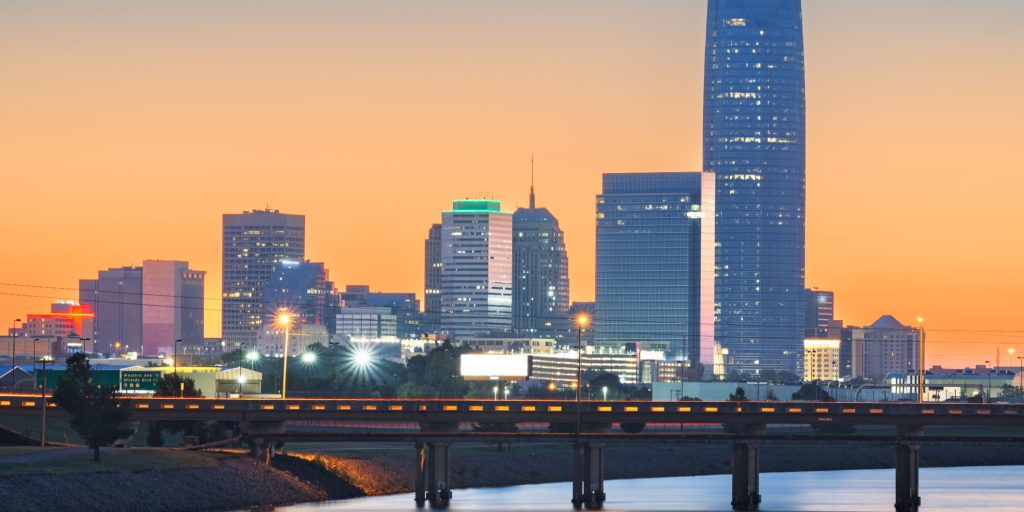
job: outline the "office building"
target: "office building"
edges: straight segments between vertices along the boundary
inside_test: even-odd
[[[428,331],[424,324],[424,314],[420,312],[420,303],[415,294],[410,292],[371,292],[369,286],[363,285],[347,285],[345,290],[342,294],[342,304],[347,307],[359,307],[386,308],[396,317],[397,325],[397,337],[404,339],[416,338]]]
[[[893,372],[904,374],[909,373],[918,373],[919,366],[920,330],[903,324],[890,315],[884,315],[867,327],[851,327],[852,376],[873,379],[880,379]]]
[[[277,210],[266,209],[223,215],[223,234],[222,337],[228,350],[239,348],[243,344],[252,344],[264,322],[263,292],[276,266],[281,260],[305,261],[305,218],[301,215],[282,214]]]
[[[512,329],[512,214],[500,211],[500,202],[493,200],[455,200],[452,210],[442,212],[442,225],[441,324],[443,332],[455,338],[507,332]]]
[[[714,350],[713,270],[714,260],[714,175],[709,173],[671,173],[604,174],[602,194],[597,197],[596,276],[596,344],[613,348],[640,343],[642,348],[666,351],[672,359],[689,361],[695,366],[711,366]]]
[[[801,0],[709,0],[706,39],[704,105],[704,171],[716,173],[716,340],[721,344],[724,370],[755,374],[762,370],[798,371],[804,336],[805,186],[805,134],[804,63]]]
[[[553,354],[534,354],[529,356],[529,379],[550,382],[561,388],[573,388],[578,379],[580,361],[576,352],[566,352]],[[621,383],[628,384],[638,384],[638,360],[636,354],[621,353],[586,353],[582,355],[582,369],[585,380],[603,373],[609,373],[617,375]],[[584,396],[590,398],[599,398],[591,393],[600,393],[600,390],[587,389]]]
[[[840,336],[841,324],[834,319],[834,295],[833,291],[827,291],[806,289],[804,293],[805,317],[805,337],[810,338],[819,338],[838,339]]]
[[[442,228],[441,224],[433,224],[428,233],[428,237],[425,241],[425,268],[424,311],[425,322],[424,329],[425,333],[435,333],[440,331],[441,305],[441,276],[442,272],[441,249]]]
[[[143,268],[127,266],[100,271],[96,279],[80,279],[79,284],[79,303],[94,310],[93,332],[81,335],[94,339],[94,351],[108,354],[141,353],[143,349]]]
[[[44,314],[30,314],[26,316],[18,335],[32,338],[53,337],[91,337],[93,332],[93,323],[94,315],[91,305],[82,305],[74,301],[59,301],[51,304],[50,313]]]
[[[827,382],[837,382],[840,377],[840,347],[841,341],[837,339],[805,339],[804,344],[803,369],[803,381],[808,382],[818,381]]]
[[[568,262],[563,233],[556,218],[545,208],[537,208],[534,189],[531,184],[529,208],[518,208],[513,215],[513,282],[512,303],[513,329],[517,336],[555,338],[563,335],[567,327],[567,315],[569,307],[569,291]]]
[[[346,336],[350,338],[371,339],[398,339],[398,318],[389,307],[342,307],[336,315],[336,337]]]
[[[204,296],[205,272],[189,268],[188,261],[144,260],[143,265],[142,347],[141,354],[145,356],[174,354],[176,340],[189,347],[204,345]]]
[[[275,322],[278,311],[287,310],[293,316],[293,324],[323,326],[328,334],[335,334],[335,319],[339,308],[340,298],[337,290],[329,277],[329,272],[323,263],[282,259],[276,265],[263,293],[263,306],[262,317],[264,325]]]

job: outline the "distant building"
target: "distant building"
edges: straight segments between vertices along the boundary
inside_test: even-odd
[[[83,279],[79,281],[79,302],[84,306],[90,307],[95,313],[92,333],[82,333],[82,337],[91,337],[94,341],[94,349],[99,352],[112,354],[116,353],[143,352],[143,267],[122,267],[99,271],[97,279]]]
[[[28,314],[18,335],[33,338],[48,337],[52,336],[61,337],[77,336],[82,337],[92,337],[94,314],[91,305],[82,305],[73,301],[61,301],[51,304],[50,314]]]
[[[806,135],[804,49],[800,0],[708,0],[704,80],[704,170],[716,174],[716,338],[723,346],[725,369],[751,375],[766,370],[798,372],[804,336],[805,204]]]
[[[298,356],[309,349],[312,345],[317,344],[327,348],[330,342],[330,337],[324,325],[298,324],[287,331],[288,345],[288,352],[290,357]],[[284,353],[284,347],[286,336],[285,330],[276,324],[266,324],[258,332],[255,345],[260,353],[274,357],[281,357]]]
[[[517,336],[555,338],[563,335],[567,327],[567,314],[569,307],[569,291],[568,262],[563,233],[556,218],[545,208],[536,207],[534,190],[531,184],[529,208],[519,208],[513,215],[513,237],[512,242],[513,258],[513,280],[512,303],[513,329]]]
[[[425,241],[425,267],[424,310],[425,322],[424,333],[435,333],[440,331],[441,309],[441,289],[442,261],[441,257],[442,237],[442,224],[433,224],[429,230],[428,237]]]
[[[336,337],[346,336],[352,338],[379,339],[398,339],[398,318],[390,308],[382,307],[342,307],[336,315]]]
[[[805,308],[805,337],[820,339],[839,339],[841,336],[842,322],[834,319],[834,292],[828,291],[806,289],[804,302]]]
[[[186,261],[144,260],[143,265],[142,347],[141,354],[147,356],[174,353],[176,340],[188,346],[202,345],[204,338],[204,296],[205,272],[191,269]]]
[[[490,353],[515,354],[550,354],[555,352],[555,340],[548,338],[500,338],[496,337],[478,338],[460,338],[459,344],[472,350]]]
[[[306,261],[304,262],[282,259],[276,265],[263,293],[262,317],[264,325],[274,322],[278,311],[287,310],[295,317],[295,323],[310,325],[323,326],[328,334],[334,334],[336,317],[339,309],[340,297],[334,284],[329,278],[329,272],[323,263]]]
[[[711,367],[714,350],[714,175],[710,173],[671,173],[604,174],[602,194],[597,197],[596,278],[596,344],[616,348],[639,342],[645,349],[666,350],[672,357]]]
[[[512,327],[512,214],[500,211],[500,202],[492,200],[455,200],[452,210],[442,212],[442,234],[441,319],[442,331],[456,338],[510,331]]]
[[[917,373],[919,368],[919,354],[920,330],[903,324],[890,315],[884,315],[867,327],[853,327],[850,334],[852,355],[853,377],[880,379],[891,373]]]
[[[840,377],[840,347],[841,341],[837,339],[805,339],[804,344],[803,369],[803,381],[808,382],[820,381],[825,382],[837,382]]]
[[[573,387],[577,381],[579,365],[578,356],[574,351],[547,355],[530,355],[529,379],[550,382],[561,388]],[[601,373],[609,373],[617,375],[623,384],[638,384],[638,360],[636,354],[622,353],[585,353],[582,357],[582,366],[585,380]],[[599,396],[600,390],[586,390],[595,396]]]
[[[389,293],[385,292],[371,292],[368,285],[348,285],[342,295],[343,305],[347,307],[359,307],[388,308],[397,320],[397,337],[405,339],[415,338],[427,333],[427,329],[424,325],[424,315],[420,311],[420,304],[414,293],[408,292]]]
[[[253,345],[264,321],[263,293],[276,265],[282,260],[305,261],[305,218],[301,215],[282,214],[277,210],[266,209],[223,215],[223,293],[222,337],[228,350],[239,348],[243,344]]]

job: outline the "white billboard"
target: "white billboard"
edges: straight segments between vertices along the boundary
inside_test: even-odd
[[[464,354],[460,356],[461,366],[460,371],[463,378],[471,380],[507,379],[514,380],[527,378],[529,369],[529,359],[527,354],[514,354],[510,355],[500,354]]]

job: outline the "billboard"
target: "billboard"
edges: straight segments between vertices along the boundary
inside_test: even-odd
[[[468,380],[489,380],[493,379],[522,380],[528,376],[529,366],[529,356],[525,354],[463,354],[460,358],[460,372],[462,377]]]

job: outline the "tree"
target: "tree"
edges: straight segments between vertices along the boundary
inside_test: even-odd
[[[184,377],[175,373],[169,373],[162,376],[157,385],[155,396],[162,397],[198,397],[202,396],[201,392],[195,386],[195,381],[189,377]]]
[[[798,400],[816,401],[827,402],[834,402],[835,400],[821,385],[819,382],[810,382],[806,383],[803,383],[798,391],[792,394],[792,400]]]
[[[85,440],[94,453],[94,461],[100,462],[100,448],[132,434],[132,430],[123,426],[130,418],[131,412],[126,402],[115,397],[116,388],[98,385],[92,383],[92,369],[85,354],[77,353],[67,359],[65,375],[53,392],[54,402],[68,413],[71,418],[70,424]]]
[[[735,391],[729,395],[729,401],[747,401],[749,400],[746,395],[744,388],[738,385]]]

